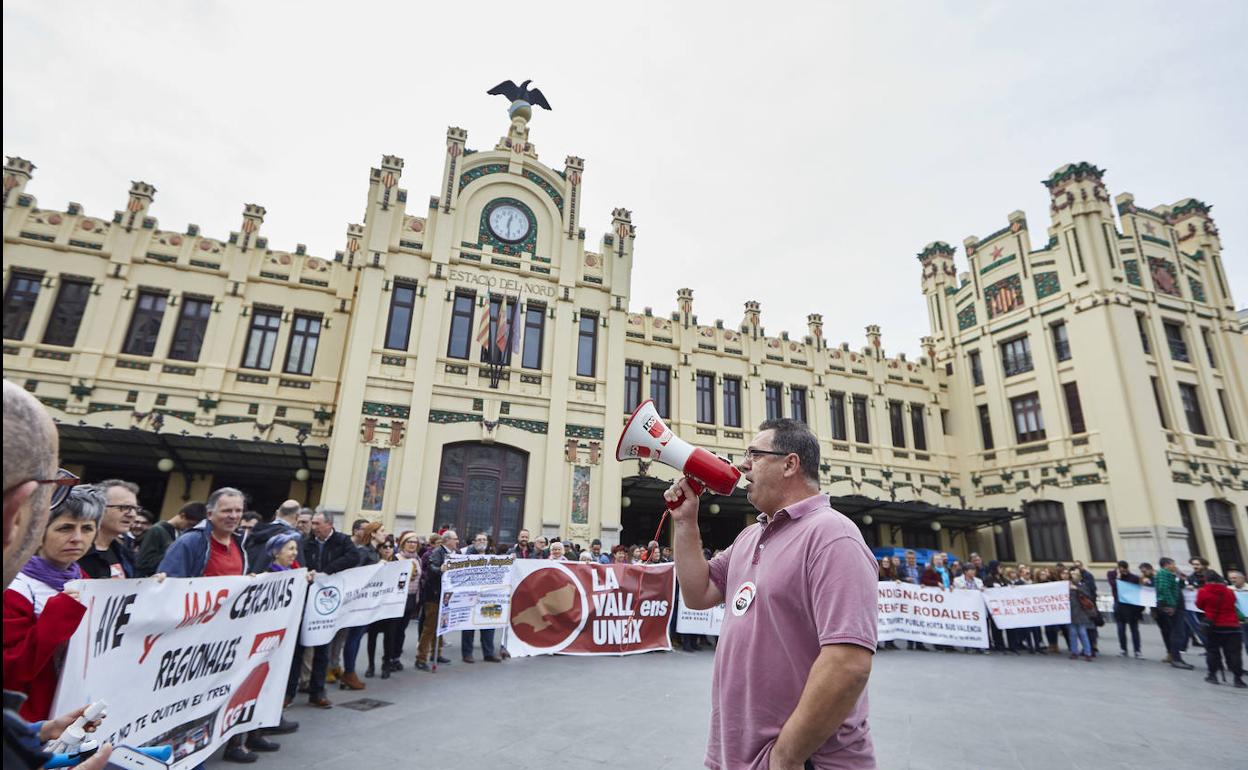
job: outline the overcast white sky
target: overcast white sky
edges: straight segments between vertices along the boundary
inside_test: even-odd
[[[239,228],[244,202],[264,204],[270,246],[328,256],[344,246],[346,224],[361,220],[369,170],[387,152],[406,158],[404,181],[414,211],[438,191],[447,125],[465,127],[472,148],[489,149],[506,130],[505,99],[484,94],[500,80],[533,78],[555,108],[534,116],[530,135],[544,161],[559,169],[569,153],[586,158],[582,221],[595,245],[617,205],[632,209],[638,229],[632,307],[674,311],[677,287],[693,286],[699,320],[740,323],[744,300],[759,299],[767,332],[804,334],[806,313],[823,312],[828,339],[865,345],[864,325],[879,322],[887,350],[916,353],[927,325],[915,254],[931,240],[960,243],[1003,227],[1010,210],[1025,210],[1037,246],[1046,241],[1048,199],[1040,180],[1065,162],[1087,160],[1104,168],[1110,195],[1129,190],[1146,207],[1194,196],[1213,204],[1236,302],[1248,306],[1248,126],[1248,2],[880,2],[380,3],[6,0],[3,7],[3,151],[37,163],[30,190],[47,209],[75,200],[100,217],[124,206],[129,180],[146,180],[159,188],[153,212],[166,230],[193,222],[220,239]]]

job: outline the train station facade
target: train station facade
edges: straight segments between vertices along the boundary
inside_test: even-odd
[[[1051,199],[1048,226],[1038,235],[1016,211],[992,235],[964,239],[959,271],[954,247],[937,240],[907,259],[920,283],[932,328],[917,359],[887,354],[879,325],[851,343],[829,340],[816,312],[801,331],[767,333],[759,303],[745,300],[743,318],[726,322],[698,319],[694,289],[679,289],[671,309],[632,308],[631,277],[636,234],[631,211],[619,207],[588,229],[580,224],[585,162],[569,155],[559,168],[542,162],[521,115],[490,149],[472,150],[465,130],[449,128],[434,196],[407,195],[401,158],[386,155],[369,173],[365,222],[347,225],[343,250],[328,256],[271,246],[263,233],[264,207],[245,205],[238,231],[222,236],[159,226],[153,185],[133,182],[124,209],[109,215],[42,207],[29,189],[34,164],[10,157],[4,168],[4,372],[43,401],[61,427],[62,463],[91,481],[117,475],[141,483],[143,503],[167,516],[221,484],[243,487],[259,510],[291,496],[345,516],[382,519],[393,529],[432,530],[442,523],[512,541],[520,528],[609,545],[650,539],[671,469],[614,461],[615,442],[632,407],[650,397],[680,436],[731,458],[739,458],[757,423],[773,415],[804,419],[822,440],[821,486],[876,546],[932,547],[1037,562],[1079,559],[1095,565],[1202,554],[1219,569],[1242,565],[1248,542],[1248,347],[1229,292],[1218,233],[1207,205],[1195,199],[1145,209],[1124,193],[1111,200],[1100,169],[1086,163],[1063,166],[1045,180]],[[740,494],[706,501],[703,525],[707,542],[724,546],[753,516]]]

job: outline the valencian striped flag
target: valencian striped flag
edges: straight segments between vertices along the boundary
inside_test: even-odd
[[[508,335],[509,320],[506,305],[506,298],[505,296],[499,300],[498,313],[497,328],[495,336],[495,346],[501,355],[506,352]]]
[[[477,332],[475,338],[481,348],[489,350],[489,343],[491,320],[491,306],[487,304],[482,314]]]

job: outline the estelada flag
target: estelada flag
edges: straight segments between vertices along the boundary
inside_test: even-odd
[[[544,560],[517,560],[513,566],[513,583],[508,652],[514,657],[548,654],[619,655],[670,649],[669,624],[674,605],[674,564],[644,565],[601,564]]]

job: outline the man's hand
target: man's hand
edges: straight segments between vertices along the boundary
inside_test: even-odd
[[[78,718],[83,715],[88,706],[84,705],[57,718],[44,721],[40,727],[39,736],[41,743],[45,743],[49,741],[59,739],[63,732]],[[101,723],[101,718],[85,723],[84,732],[94,732]]]
[[[670,514],[675,524],[696,523],[698,511],[700,506],[699,497],[694,491],[687,478],[682,477],[672,484],[663,494],[664,500],[670,503],[681,499],[683,494],[683,499],[679,505],[670,509]]]

